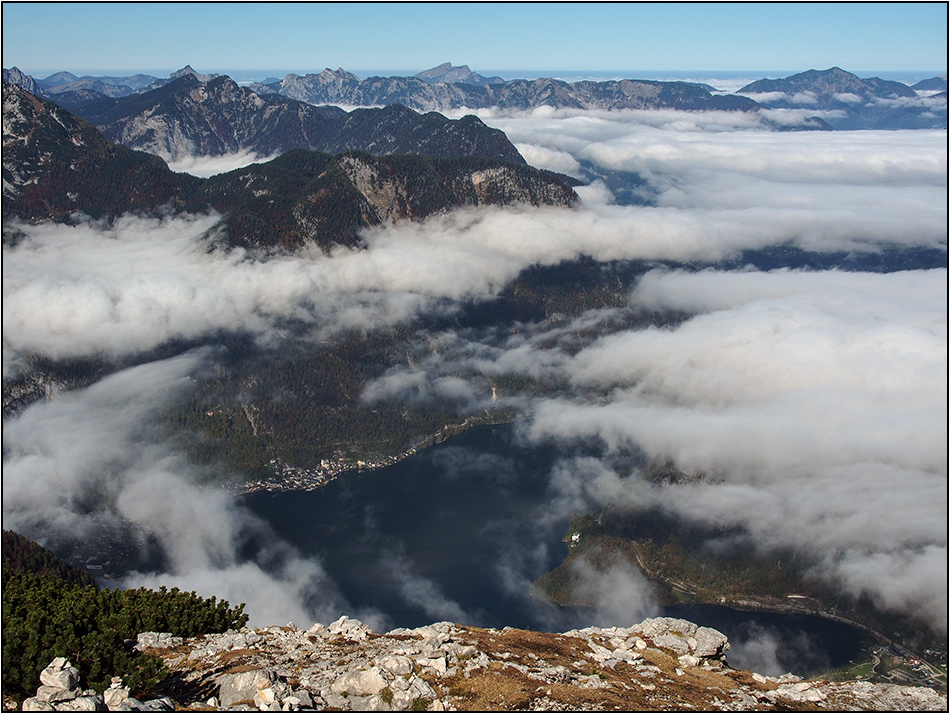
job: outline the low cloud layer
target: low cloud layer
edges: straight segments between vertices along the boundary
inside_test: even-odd
[[[501,403],[532,408],[527,435],[537,442],[600,438],[607,458],[570,457],[551,473],[549,520],[611,503],[664,507],[694,521],[743,526],[763,548],[792,547],[816,556],[822,576],[895,610],[920,614],[937,627],[946,629],[947,587],[947,271],[928,270],[885,275],[835,272],[652,272],[632,287],[630,310],[686,313],[688,319],[666,329],[623,330],[616,311],[594,311],[575,321],[526,326],[517,334],[443,334],[439,347],[412,369],[395,369],[366,389],[366,400],[452,400],[480,409],[491,404],[491,378],[512,373],[558,381],[567,394],[547,399],[500,394]],[[367,249],[266,257],[212,250],[203,236],[218,218],[121,219],[108,228],[96,224],[21,226],[25,238],[3,248],[3,360],[5,376],[16,372],[26,354],[54,358],[140,354],[175,339],[200,341],[226,331],[248,332],[264,343],[278,339],[289,322],[321,338],[346,329],[372,330],[495,295],[527,267],[577,258],[714,261],[745,249],[788,244],[815,251],[875,251],[886,245],[947,247],[946,132],[777,133],[762,130],[761,116],[732,113],[538,111],[517,114],[483,113],[487,123],[504,129],[532,164],[579,176],[591,169],[628,174],[647,205],[619,205],[604,181],[579,190],[584,203],[576,210],[519,208],[470,210],[364,232]],[[97,519],[153,532],[169,564],[166,574],[136,574],[128,584],[169,584],[248,603],[256,622],[322,619],[347,606],[320,566],[281,544],[248,560],[237,557],[246,535],[267,530],[219,491],[197,487],[202,475],[144,427],[163,400],[187,393],[208,359],[200,352],[114,374],[88,389],[31,407],[4,424],[4,526],[32,535],[92,533]],[[608,457],[632,446],[709,478],[690,485],[650,486]],[[638,576],[619,567],[587,580],[605,612],[641,612],[646,606]],[[409,567],[397,570],[405,601],[450,619],[467,613]],[[514,551],[499,563],[499,577],[522,589],[538,554]],[[594,341],[588,335],[606,323],[610,333]]]
[[[252,151],[247,150],[238,153],[220,156],[185,156],[173,161],[167,161],[169,167],[172,171],[189,174],[203,178],[233,170],[257,163],[263,163],[275,158],[277,154],[269,156],[260,156]]]
[[[585,202],[578,210],[509,208],[460,211],[419,223],[406,222],[364,233],[369,250],[340,249],[329,257],[317,251],[260,259],[241,251],[211,251],[202,236],[217,221],[215,216],[158,220],[124,218],[108,229],[97,224],[21,226],[26,238],[3,249],[4,363],[20,352],[60,358],[100,353],[115,355],[147,350],[172,338],[192,339],[221,329],[242,329],[266,338],[276,323],[292,318],[324,331],[390,325],[461,299],[491,297],[531,264],[549,265],[585,254],[596,259],[717,260],[741,250],[788,243],[813,251],[874,251],[887,244],[946,247],[946,150],[944,132],[775,133],[740,127],[734,114],[667,112],[556,112],[552,110],[492,117],[539,166],[577,173],[582,162],[638,176],[653,206],[613,206],[611,191],[600,182],[580,190]]]
[[[821,575],[854,594],[867,593],[885,607],[918,614],[945,632],[947,576],[947,331],[946,270],[885,274],[855,273],[655,273],[647,275],[630,297],[633,305],[687,309],[698,314],[673,329],[651,329],[607,335],[565,362],[562,368],[577,385],[611,389],[606,405],[566,399],[539,401],[529,430],[534,439],[601,438],[610,450],[636,446],[655,459],[671,458],[685,473],[706,475],[699,483],[658,487],[620,481],[621,474],[601,473],[598,479],[564,486],[573,493],[599,483],[590,504],[629,501],[635,505],[655,504],[700,523],[743,526],[763,548],[791,546],[822,561]]]
[[[939,629],[946,629],[947,545],[947,271],[933,270],[884,274],[779,270],[770,272],[647,272],[630,294],[632,311],[671,311],[692,316],[670,328],[622,329],[622,310],[595,311],[574,321],[535,326],[509,336],[444,334],[430,337],[429,356],[410,367],[396,367],[366,389],[375,399],[437,399],[438,384],[449,375],[468,375],[473,410],[487,406],[487,392],[478,382],[508,374],[566,386],[574,394],[547,398],[500,394],[501,401],[530,411],[524,434],[536,443],[589,444],[592,437],[605,445],[607,458],[569,457],[550,474],[550,498],[539,524],[609,505],[662,508],[696,523],[744,528],[765,552],[792,548],[819,565],[816,575],[854,595],[868,594],[884,607],[920,616]],[[704,476],[696,483],[658,486],[644,481],[637,470],[618,466],[611,455],[632,450],[659,461],[672,460],[684,473]],[[615,326],[593,341],[578,338],[594,324],[611,325]]]
[[[308,622],[350,609],[316,560],[306,560],[271,534],[268,526],[237,505],[224,489],[200,487],[203,475],[154,435],[149,426],[151,416],[165,404],[189,394],[193,377],[205,368],[206,355],[193,353],[119,372],[80,392],[61,395],[57,400],[34,405],[4,424],[3,526],[55,547],[95,553],[106,534],[113,533],[130,549],[143,552],[157,544],[163,572],[130,573],[119,584],[130,587],[164,585],[229,600],[233,606],[244,601],[254,624],[284,623],[291,619]],[[255,539],[264,544],[253,547],[254,557],[241,556]],[[102,559],[118,557],[106,544]]]

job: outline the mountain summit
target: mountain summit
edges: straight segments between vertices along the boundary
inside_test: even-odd
[[[68,220],[75,211],[83,211],[97,219],[131,212],[148,213],[170,209],[196,213],[212,209],[224,215],[220,227],[226,244],[254,248],[296,249],[310,243],[328,251],[333,244],[359,245],[361,229],[408,219],[418,219],[464,206],[523,204],[568,207],[577,202],[572,179],[529,167],[515,151],[518,162],[501,157],[408,155],[406,149],[437,148],[439,143],[463,144],[479,134],[491,131],[472,115],[453,121],[436,114],[421,116],[402,106],[353,111],[338,125],[325,124],[325,143],[335,154],[293,149],[270,161],[204,179],[172,172],[160,157],[109,142],[93,126],[51,102],[30,94],[17,85],[3,84],[3,216],[27,221]],[[230,92],[226,76],[201,85],[193,76],[184,76],[159,91],[176,92],[175,84],[188,85],[188,96],[213,93],[214,85]],[[388,133],[402,135],[403,153],[382,157],[353,150],[352,144],[383,146]],[[284,103],[300,104],[280,97]]]
[[[505,80],[499,76],[485,77],[471,71],[467,64],[455,68],[449,61],[435,67],[416,74],[414,77],[429,83],[466,84],[481,86],[495,84],[504,84]]]
[[[921,98],[913,88],[900,82],[885,80],[877,77],[861,78],[838,67],[825,70],[810,70],[780,79],[764,79],[753,82],[739,89],[737,94],[749,96],[770,109],[804,109],[822,112],[821,117],[836,129],[852,130],[869,129],[909,129],[946,127],[946,98]]]
[[[202,82],[207,82],[219,76],[216,74],[202,74],[193,69],[190,64],[170,75],[170,80],[174,80],[186,75],[192,75]]]
[[[348,112],[333,106],[316,106],[277,94],[260,95],[223,75],[204,82],[197,75],[186,72],[172,82],[148,92],[111,100],[106,98],[72,107],[72,111],[97,126],[106,138],[133,149],[144,150],[174,161],[189,156],[214,156],[249,150],[265,156],[297,148],[335,153],[351,150],[367,151],[374,154],[424,154],[436,157],[476,156],[525,163],[523,158],[502,131],[490,128],[473,116],[452,120],[433,112],[423,115],[399,105]],[[328,70],[328,77],[338,77]]]

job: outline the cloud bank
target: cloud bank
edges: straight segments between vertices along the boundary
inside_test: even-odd
[[[681,312],[688,317],[671,328],[628,329],[618,311],[596,311],[569,322],[525,326],[519,334],[442,334],[440,348],[410,369],[393,370],[367,389],[366,400],[455,400],[482,409],[492,377],[519,373],[563,385],[563,396],[510,402],[532,410],[526,434],[535,441],[598,438],[607,456],[569,458],[550,475],[550,518],[612,503],[659,505],[694,521],[742,526],[765,548],[792,547],[815,555],[825,576],[847,591],[868,593],[884,607],[920,613],[936,626],[946,628],[947,272],[931,270],[901,273],[654,271],[632,286],[630,311]],[[205,237],[216,216],[150,220],[125,217],[107,229],[90,221],[71,226],[21,226],[24,238],[3,248],[3,358],[5,376],[28,354],[55,358],[141,354],[175,339],[212,342],[223,331],[249,332],[264,344],[280,339],[290,324],[318,339],[343,331],[382,328],[497,294],[526,267],[574,259],[716,261],[746,249],[788,244],[812,251],[878,251],[884,246],[947,247],[946,132],[779,133],[763,131],[760,115],[666,112],[582,112],[542,110],[521,114],[481,113],[488,124],[504,129],[532,164],[577,175],[625,175],[648,205],[619,205],[605,180],[579,190],[584,202],[577,210],[516,208],[467,210],[365,232],[366,249],[265,256],[213,250]],[[303,560],[284,544],[242,560],[243,534],[267,531],[220,493],[197,487],[202,475],[144,428],[161,401],[186,392],[208,357],[193,353],[118,373],[92,387],[26,410],[4,425],[4,524],[27,533],[90,533],[96,518],[153,532],[168,565],[166,574],[141,573],[129,583],[178,585],[248,602],[256,621],[321,618],[312,594],[325,593],[329,609],[346,607],[318,562]],[[708,477],[697,483],[655,487],[607,457],[632,446]],[[449,617],[463,611],[432,583],[402,568],[399,582],[406,599]],[[602,598],[605,613],[642,606],[637,576],[617,569],[597,592],[629,594],[617,602]],[[521,587],[532,554],[518,553],[502,564],[500,576]]]
[[[734,114],[666,112],[556,112],[552,110],[492,118],[540,167],[576,171],[585,162],[637,177],[655,205],[613,206],[611,193],[601,182],[581,190],[586,203],[578,210],[509,208],[460,211],[419,223],[404,223],[365,232],[368,250],[339,249],[330,258],[314,250],[263,259],[240,251],[211,251],[203,235],[217,220],[215,216],[154,220],[124,218],[108,229],[89,221],[73,226],[20,226],[27,238],[3,249],[4,360],[24,351],[58,358],[92,354],[114,355],[146,350],[173,338],[189,339],[221,329],[246,330],[265,339],[279,321],[297,320],[327,331],[391,325],[453,301],[492,296],[531,264],[551,265],[583,255],[598,259],[717,260],[741,250],[789,244],[815,251],[876,251],[883,245],[946,247],[946,132],[780,133],[738,129]]]
[[[226,490],[200,487],[204,475],[151,432],[148,425],[153,414],[172,400],[188,396],[193,378],[205,368],[207,355],[197,352],[115,373],[84,390],[59,396],[57,400],[33,405],[4,424],[3,525],[49,545],[85,553],[108,534],[144,556],[150,548],[161,563],[161,571],[132,572],[117,584],[128,587],[167,585],[225,599],[235,605],[245,601],[253,623],[262,624],[293,620],[308,622],[350,609],[318,561],[301,558],[292,547],[274,537],[267,525],[236,504]],[[120,557],[107,546],[102,559]]]
[[[203,178],[241,168],[256,163],[263,163],[276,158],[277,154],[266,156],[261,156],[251,150],[246,150],[233,154],[218,156],[182,156],[175,160],[169,160],[165,157],[169,167],[173,172],[186,173]]]
[[[570,457],[550,474],[550,497],[537,526],[608,505],[661,508],[695,523],[743,528],[765,553],[791,547],[816,564],[815,575],[853,595],[867,594],[884,608],[917,616],[944,632],[947,625],[947,271],[939,269],[884,274],[834,271],[648,271],[629,294],[631,312],[675,312],[689,317],[667,328],[627,329],[620,310],[597,310],[570,321],[526,326],[514,333],[443,333],[428,337],[427,355],[410,366],[396,367],[367,387],[367,399],[438,400],[442,380],[468,383],[471,412],[491,405],[482,381],[515,374],[569,391],[558,397],[495,395],[502,403],[530,411],[523,431],[534,443],[588,444],[593,437],[605,445],[606,458]],[[637,468],[619,467],[612,455],[631,450],[661,462],[671,459],[682,472],[703,476],[695,483],[658,486],[644,480]],[[591,339],[593,325],[602,336]]]
[[[790,546],[821,561],[820,576],[855,594],[866,593],[884,607],[917,614],[946,632],[947,588],[947,275],[944,269],[882,275],[831,271],[818,273],[649,273],[630,296],[633,305],[687,309],[697,314],[674,328],[622,332],[601,338],[559,366],[576,385],[610,389],[607,404],[577,399],[539,400],[528,430],[533,439],[600,438],[610,450],[637,447],[654,459],[672,459],[683,472],[706,476],[698,483],[652,486],[609,471],[561,487],[573,494],[583,493],[591,504],[657,505],[696,522],[744,527],[764,549]]]

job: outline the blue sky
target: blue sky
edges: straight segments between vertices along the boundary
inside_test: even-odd
[[[145,71],[162,76],[187,64],[204,73],[254,69],[304,72],[329,68],[417,71],[448,61],[485,73],[494,70],[799,71],[839,66],[850,71],[947,71],[947,3],[697,3],[420,3],[3,3],[3,64],[41,77],[58,70],[86,73]]]

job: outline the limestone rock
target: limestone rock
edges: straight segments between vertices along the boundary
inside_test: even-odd
[[[62,657],[58,657],[53,659],[50,663],[40,674],[40,682],[48,687],[69,690],[75,689],[79,681],[79,671],[68,661]]]
[[[221,706],[226,708],[242,701],[254,701],[259,691],[270,687],[275,677],[274,672],[266,668],[252,671],[221,675],[218,679],[220,685],[219,698]]]
[[[691,651],[689,644],[685,638],[667,631],[666,633],[658,635],[653,638],[654,645],[661,648],[672,650],[678,654],[687,654]]]
[[[377,694],[389,685],[377,666],[369,669],[348,672],[339,677],[331,686],[331,691],[338,694],[346,693],[357,696],[365,696]]]
[[[327,629],[331,634],[338,635],[350,640],[359,641],[365,640],[370,629],[358,620],[350,618],[344,615],[334,622],[329,625]]]
[[[393,675],[400,676],[411,674],[413,671],[413,661],[408,656],[392,654],[383,657],[378,660],[377,665],[382,669],[387,671]]]
[[[698,627],[692,637],[696,644],[692,648],[692,654],[700,658],[713,658],[721,656],[729,649],[730,645],[726,636],[717,630],[707,627]]]
[[[116,710],[116,708],[129,698],[130,694],[129,688],[124,686],[121,677],[113,677],[109,686],[103,694],[103,698],[106,705],[110,711]]]
[[[663,617],[646,619],[638,627],[641,635],[651,638],[655,641],[657,636],[669,633],[673,633],[684,639],[688,637],[694,636],[698,629],[698,625],[682,619]]]
[[[343,711],[408,711],[421,705],[430,711],[461,709],[466,702],[451,692],[464,677],[488,710],[512,710],[513,702],[502,695],[533,680],[522,703],[525,710],[595,710],[601,707],[603,690],[609,689],[629,709],[667,710],[678,701],[691,701],[697,709],[738,711],[767,708],[824,708],[840,710],[946,710],[946,698],[931,689],[856,682],[803,681],[791,673],[778,678],[749,673],[737,677],[723,659],[730,643],[722,633],[675,618],[655,618],[631,627],[590,627],[561,634],[473,628],[444,623],[377,634],[359,621],[344,616],[328,626],[314,625],[305,631],[285,626],[235,631],[188,639],[176,650],[165,649],[162,655],[181,683],[177,691],[183,698],[196,691],[207,697],[213,684],[218,686],[217,699],[190,702],[185,698],[177,702],[179,710],[211,708],[234,711],[297,711],[331,709]],[[115,711],[153,711],[161,709],[162,701],[143,703],[128,697],[110,708]],[[116,679],[107,691],[110,702],[124,697],[122,681]],[[27,710],[44,711],[60,707],[35,699],[27,703]],[[44,695],[82,697],[80,690],[44,689]],[[697,668],[715,669],[710,686]]]
[[[86,695],[55,705],[55,711],[74,712],[104,712],[108,710],[102,697],[98,695],[94,696]]]
[[[169,697],[162,697],[142,703],[143,711],[156,712],[166,712],[175,711],[176,709],[175,703]]]
[[[173,636],[170,632],[146,632],[137,634],[137,642],[135,649],[141,651],[147,648],[162,649],[174,647],[182,644],[182,638]]]
[[[36,698],[41,701],[52,704],[72,700],[81,694],[78,688],[65,689],[61,687],[51,685],[43,684],[36,690]]]

